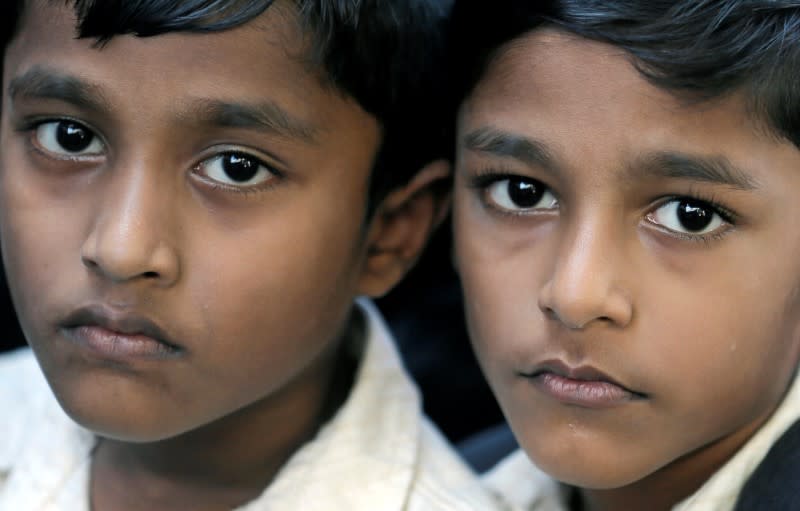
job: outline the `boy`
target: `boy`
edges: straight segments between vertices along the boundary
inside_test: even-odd
[[[492,5],[464,0],[455,7],[453,29],[464,99],[459,113],[454,215],[456,258],[466,297],[469,328],[481,365],[525,454],[512,455],[488,479],[526,509],[640,510],[732,510],[743,486],[768,451],[800,416],[800,385],[796,378],[800,348],[800,127],[800,2],[723,0],[498,2]],[[749,509],[774,509],[780,495],[767,503]],[[796,478],[784,491],[797,495]]]
[[[401,367],[377,312],[367,301],[354,308],[355,295],[383,295],[410,267],[442,213],[444,199],[432,187],[447,174],[438,131],[439,22],[445,8],[435,1],[357,2],[224,1],[85,1],[24,0],[4,4],[10,39],[4,42],[0,237],[10,285],[21,324],[57,403],[27,350],[0,361],[0,509],[137,510],[308,510],[491,509],[495,506],[420,413],[419,397]]]

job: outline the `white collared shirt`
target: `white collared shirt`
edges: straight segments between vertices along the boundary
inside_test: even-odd
[[[390,334],[380,315],[370,301],[360,300],[359,305],[367,320],[367,340],[354,385],[344,405],[313,439],[292,456],[261,495],[237,511],[413,511],[460,510],[489,511],[503,509],[454,452],[433,425],[423,416],[419,394],[403,367]],[[70,420],[57,404],[29,349],[23,349],[0,357],[0,445],[0,510],[29,511],[89,511],[89,471],[95,436]]]
[[[709,478],[696,492],[673,507],[671,511],[729,511],[733,509],[743,486],[764,458],[771,447],[800,417],[800,376],[797,376],[784,399],[770,418],[731,459]],[[517,450],[484,475],[484,481],[498,493],[502,495],[512,504],[525,511],[566,511],[568,507],[566,501],[568,492],[534,465],[522,450]]]

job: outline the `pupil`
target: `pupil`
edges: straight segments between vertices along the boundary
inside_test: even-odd
[[[544,195],[544,187],[537,186],[537,184],[528,180],[517,178],[509,179],[508,189],[509,197],[516,206],[522,208],[530,208],[536,206]]]
[[[60,146],[69,152],[80,152],[88,148],[92,141],[94,136],[83,126],[77,123],[63,122],[58,123],[56,138]]]
[[[706,228],[710,224],[713,219],[713,212],[708,208],[689,201],[681,201],[678,206],[678,214],[679,220],[683,227],[690,231],[700,231]]]
[[[228,154],[223,159],[223,169],[230,179],[237,182],[245,182],[251,180],[257,173],[259,169],[259,165],[255,160],[241,155],[233,154]]]

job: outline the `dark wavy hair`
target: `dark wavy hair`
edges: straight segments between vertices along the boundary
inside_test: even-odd
[[[370,199],[373,203],[392,188],[404,183],[427,162],[447,155],[450,149],[445,128],[453,113],[447,110],[444,61],[445,41],[444,29],[451,2],[447,0],[291,0],[310,37],[312,49],[307,57],[325,85],[331,86],[357,101],[360,106],[379,121],[383,136],[373,169]],[[96,39],[100,45],[117,35],[127,34],[148,37],[170,32],[212,32],[226,30],[246,23],[268,9],[274,0],[57,0],[73,6],[78,19],[77,37]],[[17,29],[29,0],[3,0],[0,4],[0,39],[4,51]]]
[[[752,114],[774,134],[800,147],[800,0],[495,0],[489,10],[481,0],[457,0],[453,11],[450,29],[450,41],[455,77],[455,97],[459,102],[470,93],[498,49],[513,39],[543,26],[553,26],[582,37],[610,44],[624,50],[644,77],[652,83],[682,99],[699,102],[740,90],[746,94]]]

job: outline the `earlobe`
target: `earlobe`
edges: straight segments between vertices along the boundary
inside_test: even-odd
[[[450,200],[450,192],[439,189],[435,186],[450,175],[450,164],[444,160],[438,160],[427,165],[404,187],[393,190],[382,200],[375,213],[370,226],[367,241],[367,251],[358,293],[378,298],[388,292],[416,262],[431,234],[446,216]]]

